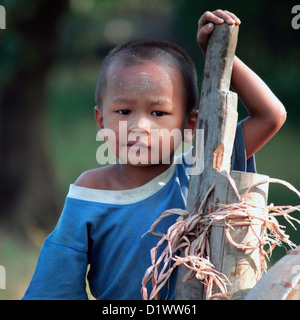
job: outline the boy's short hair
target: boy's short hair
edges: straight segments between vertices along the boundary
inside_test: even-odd
[[[185,98],[186,114],[190,115],[192,111],[196,109],[198,101],[197,74],[194,63],[190,57],[182,48],[175,44],[165,41],[149,39],[142,39],[140,40],[134,40],[117,46],[111,50],[104,60],[101,67],[97,85],[96,88],[95,99],[98,107],[102,108],[102,99],[106,85],[106,78],[108,69],[112,62],[119,59],[127,64],[141,64],[150,61],[157,61],[162,58],[169,59],[172,64],[180,71],[183,79]]]

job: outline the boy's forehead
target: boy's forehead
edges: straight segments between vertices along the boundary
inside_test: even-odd
[[[118,62],[112,64],[107,75],[107,89],[120,91],[121,92],[126,92],[130,90],[137,94],[144,92],[148,90],[160,91],[169,87],[173,86],[174,76],[174,72],[173,68],[168,67],[152,62],[147,62],[139,64],[134,64],[126,65],[126,63],[118,61]]]

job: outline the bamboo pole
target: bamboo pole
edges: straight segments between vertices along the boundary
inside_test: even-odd
[[[210,246],[211,254],[210,258],[217,271],[221,272],[226,275],[230,282],[228,290],[230,293],[229,299],[234,300],[239,300],[243,299],[259,280],[262,275],[263,263],[260,249],[260,240],[264,238],[264,234],[265,230],[262,226],[262,221],[254,218],[251,226],[235,226],[230,229],[228,228],[233,241],[241,246],[252,247],[256,249],[247,249],[243,250],[234,246],[229,242],[225,233],[224,226],[212,226],[210,236]],[[227,177],[221,174],[217,174],[215,191],[214,196],[214,209],[217,209],[219,204],[228,204],[237,203],[238,199]],[[249,187],[263,181],[268,181],[268,177],[264,175],[236,171],[232,171],[231,175],[241,196]],[[264,183],[251,189],[244,200],[246,203],[255,205],[258,209],[259,215],[267,205],[268,189],[270,183]],[[219,292],[214,287],[213,294]]]
[[[220,25],[216,25],[214,30],[209,39],[206,55],[203,77],[199,110],[199,115],[197,123],[197,129],[204,129],[204,171],[199,175],[191,176],[187,202],[187,210],[192,214],[197,210],[206,193],[215,181],[217,172],[223,170],[230,170],[230,163],[237,121],[237,95],[229,90],[234,56],[237,42],[238,26],[232,25],[224,24]],[[204,294],[203,287],[200,281],[196,279],[184,284],[182,280],[186,271],[184,266],[179,266],[178,270],[175,294],[175,299],[186,300],[193,299],[198,300],[202,300]],[[193,206],[195,210],[191,212]],[[197,148],[197,140],[195,144]]]

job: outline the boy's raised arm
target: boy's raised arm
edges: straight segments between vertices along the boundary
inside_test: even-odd
[[[237,57],[235,56],[233,65],[231,85],[236,92],[250,114],[243,122],[243,130],[247,159],[255,153],[269,140],[273,137],[283,124],[286,118],[286,111],[283,105],[264,82],[248,67]],[[240,24],[240,21],[234,14],[227,11],[217,10],[213,12],[205,12],[199,20],[198,25],[197,40],[205,56],[208,38],[214,28],[214,24],[221,24],[225,22],[229,24]]]
[[[243,129],[245,145],[248,158],[255,153],[274,136],[284,123],[286,119],[286,112],[284,107],[282,104],[265,83],[249,68],[239,59],[235,57],[233,66],[232,79],[231,83],[234,90],[238,93],[239,97],[249,112],[249,116],[243,122]]]

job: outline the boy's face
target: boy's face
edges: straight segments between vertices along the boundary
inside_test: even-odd
[[[107,72],[106,88],[102,99],[103,103],[101,112],[96,106],[95,115],[98,129],[110,129],[114,131],[116,137],[115,141],[108,141],[108,146],[123,163],[129,163],[137,165],[162,163],[167,156],[171,162],[175,151],[181,142],[183,129],[188,127],[194,129],[196,116],[187,122],[185,111],[184,98],[184,88],[181,74],[177,68],[166,64],[164,65],[153,62],[126,66],[122,61],[114,61]]]

